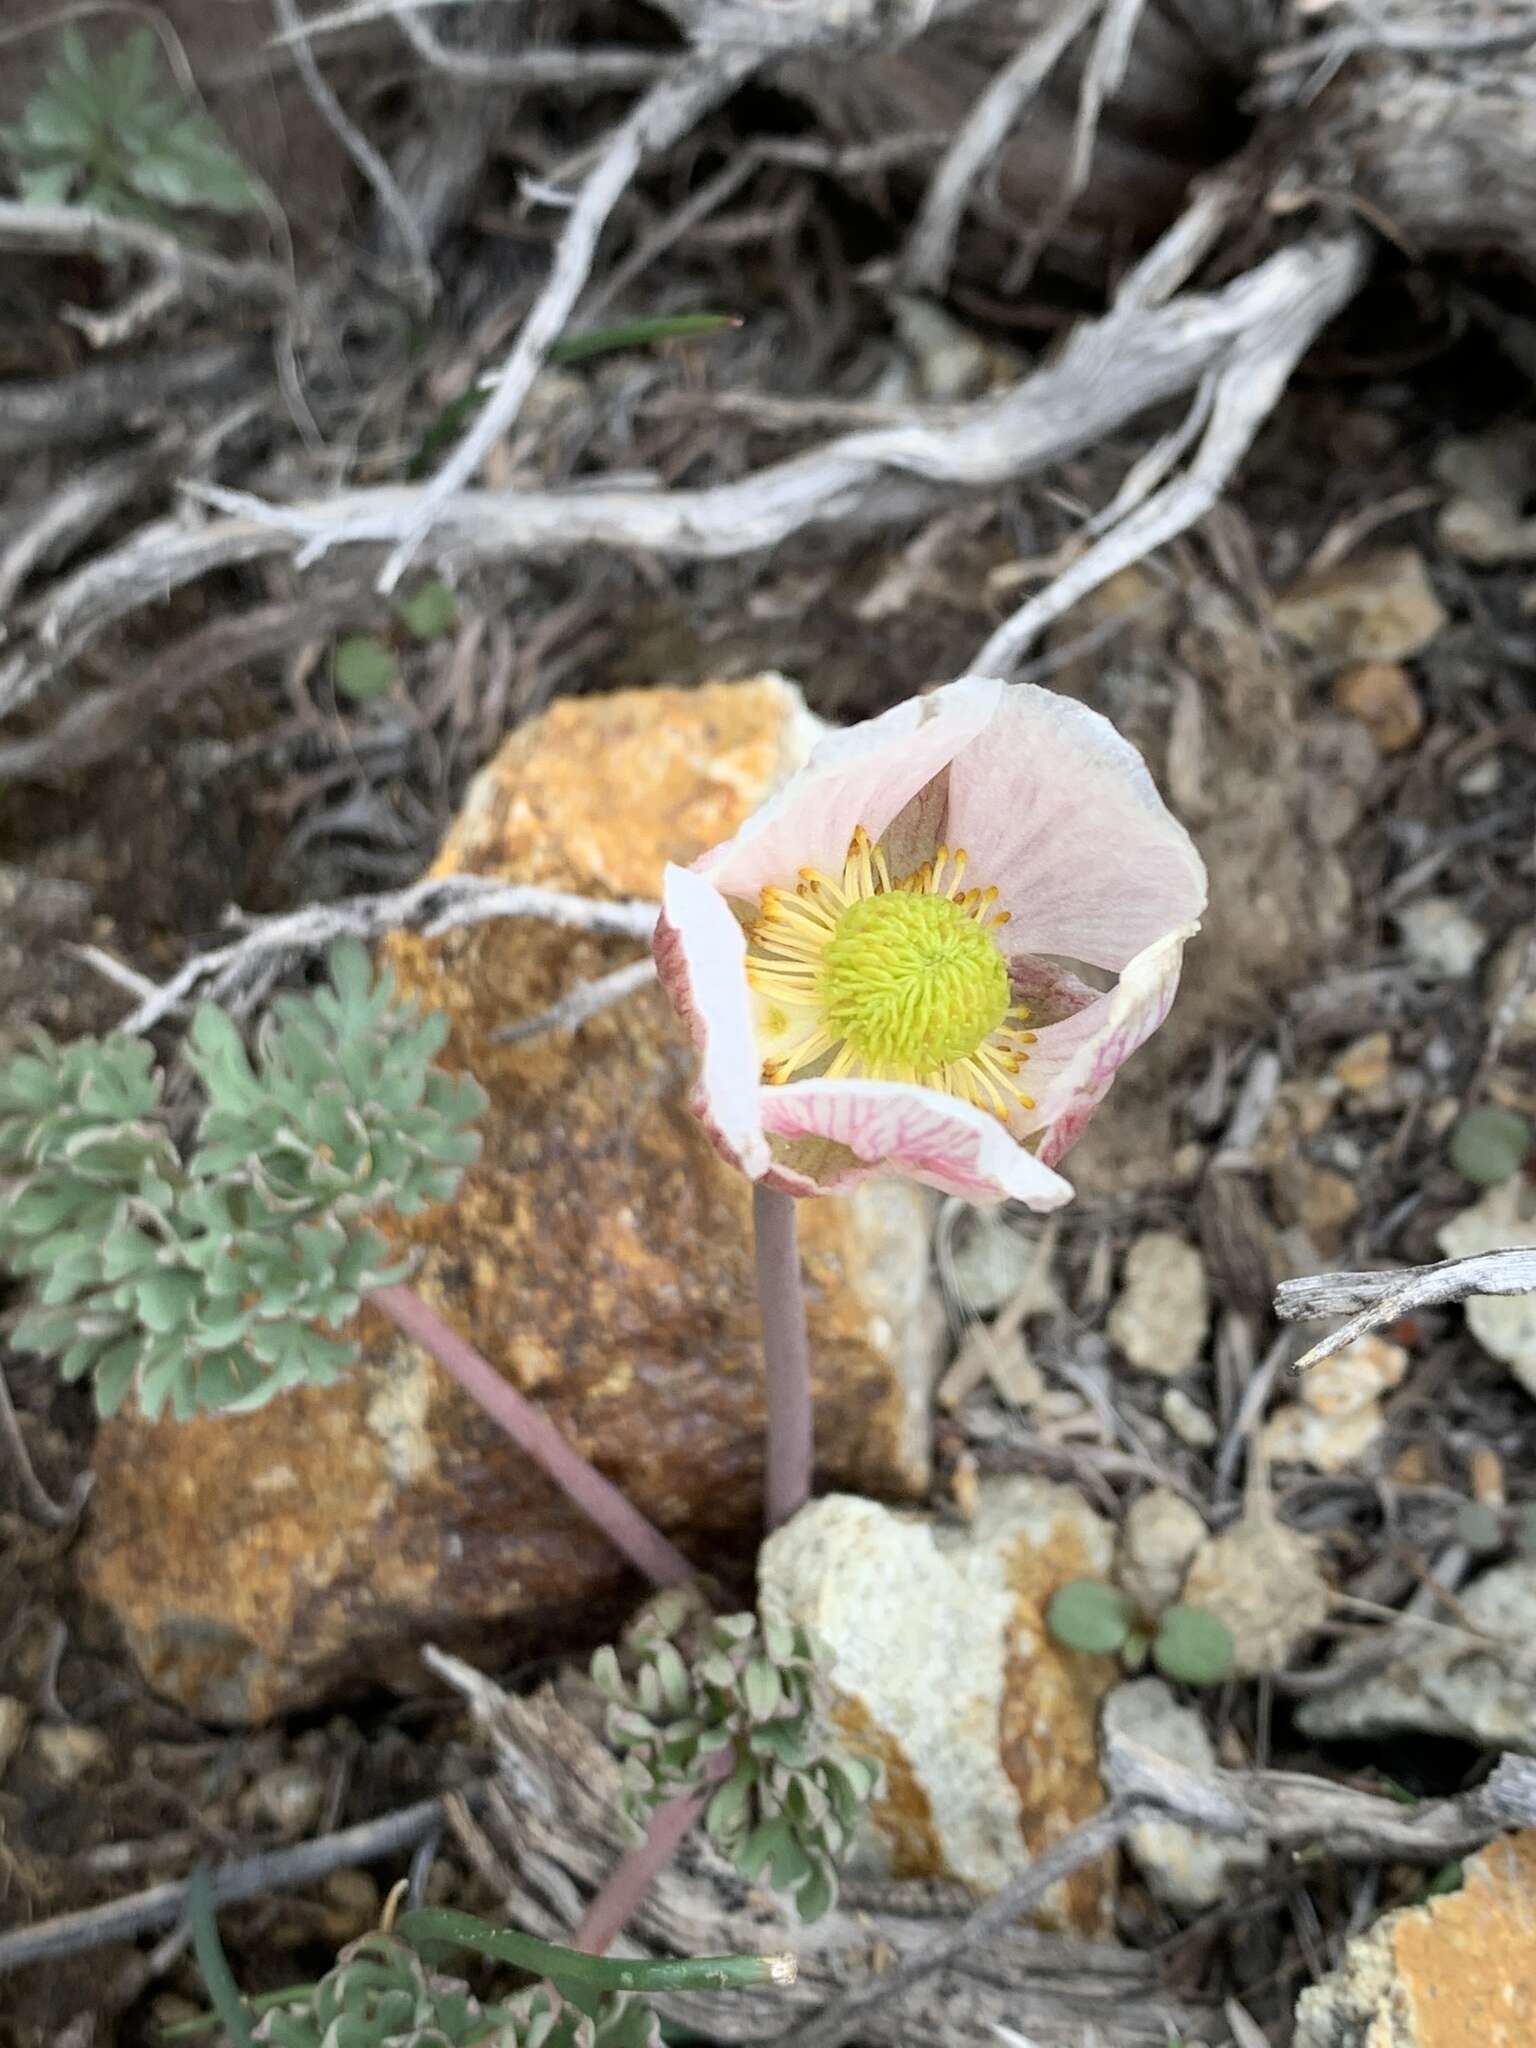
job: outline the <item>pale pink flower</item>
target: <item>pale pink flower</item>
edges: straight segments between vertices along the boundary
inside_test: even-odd
[[[659,972],[703,1056],[692,1103],[721,1152],[754,1179],[797,1196],[842,1191],[877,1172],[898,1172],[974,1202],[1012,1198],[1044,1211],[1072,1198],[1054,1165],[1083,1131],[1121,1065],[1165,1018],[1206,898],[1205,869],[1187,834],[1165,808],[1139,755],[1101,715],[1045,689],[968,677],[823,741],[803,768],[729,840],[686,869],[668,867],[655,947]],[[1086,984],[1074,964],[1118,976],[1107,993]]]

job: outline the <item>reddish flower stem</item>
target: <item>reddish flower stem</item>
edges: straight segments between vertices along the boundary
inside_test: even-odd
[[[580,1455],[542,1411],[532,1404],[411,1288],[397,1284],[375,1289],[366,1297],[440,1364],[636,1568],[659,1586],[688,1585],[696,1575],[687,1558],[602,1474]]]
[[[653,1813],[644,1842],[624,1857],[590,1905],[572,1939],[572,1946],[586,1953],[603,1954],[648,1893],[656,1877],[669,1864],[706,1805],[711,1792],[701,1789],[668,1802]],[[709,1757],[705,1772],[711,1784],[729,1775],[736,1763],[735,1753],[730,1748]]]
[[[668,1865],[702,1811],[707,1795],[696,1791],[656,1809],[643,1842],[623,1858],[593,1900],[572,1937],[572,1945],[583,1953],[602,1955],[644,1899],[657,1875]]]
[[[808,1338],[794,1198],[756,1182],[753,1191],[756,1267],[763,1336],[768,1417],[764,1516],[772,1530],[791,1519],[810,1498],[814,1464],[813,1422]]]

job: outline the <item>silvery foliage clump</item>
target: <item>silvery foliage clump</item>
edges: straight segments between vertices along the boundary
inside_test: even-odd
[[[514,2020],[507,2008],[483,2005],[461,1979],[431,1970],[407,1943],[377,1931],[364,1936],[341,1951],[334,1966],[314,1988],[302,2006],[285,2006],[268,2011],[255,2026],[255,2039],[274,2048],[459,2048],[497,2036],[509,2045],[522,2039],[521,2032],[501,2032]]]
[[[479,1147],[470,1125],[486,1101],[476,1083],[433,1067],[448,1030],[443,1019],[397,1003],[389,976],[375,980],[366,950],[347,942],[331,954],[329,988],[276,999],[258,1029],[253,1059],[229,1015],[209,1004],[197,1012],[186,1051],[207,1099],[189,1155],[182,1157],[165,1120],[162,1077],[147,1042],[121,1035],[58,1046],[44,1035],[0,1072],[0,1258],[32,1282],[33,1302],[11,1338],[17,1348],[57,1358],[66,1379],[91,1378],[101,1414],[113,1414],[132,1392],[146,1416],[251,1410],[296,1384],[330,1384],[355,1361],[355,1346],[321,1333],[344,1325],[368,1290],[402,1277],[381,1237],[360,1219],[386,1205],[405,1215],[451,1195]]]
[[[606,1733],[623,1755],[623,1798],[630,1819],[641,1826],[657,1807],[685,1793],[713,1787],[705,1813],[706,1832],[746,1879],[792,1893],[801,1919],[810,1922],[830,1910],[837,1897],[838,1870],[860,1815],[881,1782],[878,1764],[842,1752],[828,1718],[821,1648],[806,1628],[765,1622],[749,1612],[720,1617],[705,1611],[695,1595],[679,1590],[659,1594],[641,1613],[617,1649],[605,1647],[593,1658],[592,1677],[608,1701]]]
[[[182,209],[236,214],[260,208],[261,191],[205,112],[172,80],[155,31],[142,26],[103,51],[93,51],[75,25],[63,28],[55,58],[15,126],[0,129],[0,148],[10,157],[22,200],[43,207],[73,201],[87,208],[168,225]]]
[[[255,2040],[272,2048],[468,2048],[483,2041],[491,2048],[662,2048],[659,2026],[654,2010],[633,1993],[613,1992],[594,1997],[589,2014],[544,1983],[495,2004],[482,2003],[463,1980],[430,1967],[407,1941],[376,1931],[350,1944],[302,2005],[285,2004],[266,2013],[254,2028]]]

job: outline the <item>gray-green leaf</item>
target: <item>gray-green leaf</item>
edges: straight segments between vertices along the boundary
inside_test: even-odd
[[[1052,1637],[1065,1647],[1085,1653],[1112,1655],[1123,1645],[1133,1620],[1132,1604],[1119,1589],[1097,1580],[1079,1579],[1059,1589],[1049,1601],[1045,1622]]]

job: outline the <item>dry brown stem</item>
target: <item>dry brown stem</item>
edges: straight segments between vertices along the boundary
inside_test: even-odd
[[[1421,1309],[1461,1301],[1474,1296],[1510,1296],[1536,1292],[1536,1250],[1521,1248],[1487,1252],[1401,1271],[1336,1273],[1302,1277],[1281,1283],[1275,1294],[1275,1312],[1282,1320],[1296,1321],[1355,1311],[1340,1327],[1306,1351],[1292,1370],[1302,1372],[1333,1355],[1361,1336]]]

